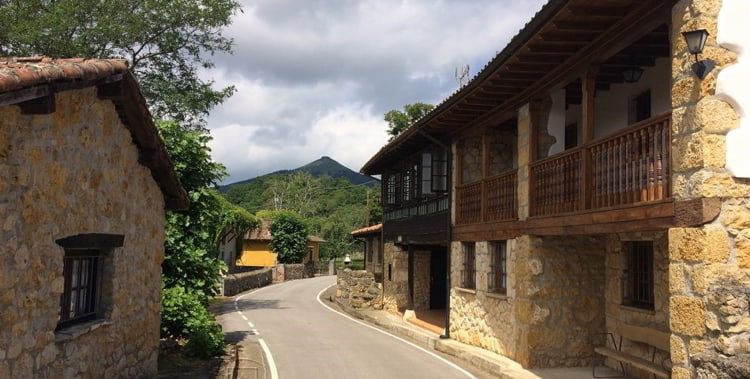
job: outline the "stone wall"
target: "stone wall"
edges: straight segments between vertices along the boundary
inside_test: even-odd
[[[606,291],[605,295],[606,331],[613,334],[619,339],[617,324],[623,324],[633,326],[644,327],[666,333],[669,332],[668,316],[669,290],[669,268],[667,236],[665,232],[652,232],[650,233],[624,233],[617,235],[608,235],[606,247]],[[629,241],[653,241],[654,303],[654,310],[646,310],[623,305],[622,292],[623,277],[627,266],[627,258],[624,244]],[[639,342],[629,340],[627,335],[623,336],[622,350],[630,354],[652,361],[653,348]],[[654,361],[659,363],[670,358],[669,351],[657,351]],[[640,372],[632,366],[628,373],[645,378],[650,378],[651,374],[644,372]],[[607,362],[614,368],[620,370],[619,363],[613,362]],[[607,346],[611,347],[611,341],[606,341]]]
[[[515,133],[510,131],[496,131],[488,135],[489,139],[488,158],[489,156],[489,176],[494,176],[517,167],[517,137]]]
[[[461,141],[461,155],[460,159],[461,163],[461,182],[457,184],[471,183],[482,179],[483,175],[482,168],[482,140],[480,136],[472,136]]]
[[[673,367],[672,378],[705,377],[747,377],[750,370],[750,318],[747,293],[750,286],[750,180],[733,177],[726,167],[726,134],[739,126],[738,116],[731,106],[716,95],[717,75],[737,60],[736,53],[717,45],[717,21],[722,2],[718,0],[681,0],[672,8],[672,48],[673,166],[673,196],[679,200],[706,197],[721,197],[721,212],[717,219],[702,227],[694,228],[673,228],[669,230],[670,294],[669,306]],[[680,32],[705,28],[710,34],[701,58],[716,61],[716,68],[703,80],[697,79],[690,68],[694,61]]]
[[[450,294],[450,331],[452,339],[483,348],[511,358],[515,358],[516,341],[518,337],[517,321],[513,311],[514,292],[512,288],[515,278],[513,271],[509,272],[508,284],[509,290],[507,295],[494,294],[487,291],[487,277],[490,261],[487,242],[477,242],[475,248],[478,280],[476,290],[472,291],[457,288],[454,284],[460,283],[460,273],[462,269],[463,259],[460,242],[452,242],[451,247],[451,281],[454,285]],[[508,244],[508,260],[511,266],[515,260],[514,247],[514,241],[510,240]]]
[[[564,367],[585,366],[591,364],[591,353],[597,338],[589,333],[604,330],[605,324],[604,310],[605,260],[606,238],[601,236],[572,236],[550,237],[521,236],[515,240],[515,264],[509,269],[515,272],[515,301],[513,310],[520,327],[516,358],[524,367]]]
[[[383,284],[384,288],[383,295],[384,309],[390,312],[397,313],[403,311],[408,304],[408,256],[407,252],[396,245],[391,241],[384,242],[384,256],[385,264]],[[389,276],[389,265],[391,271]]]
[[[305,276],[305,264],[278,264],[276,267],[275,281],[286,281],[290,280],[303,279]]]
[[[248,290],[265,286],[272,283],[273,280],[271,268],[266,268],[249,272],[230,274],[225,276],[223,284],[223,296],[231,296]]]
[[[148,169],[138,163],[138,151],[128,130],[122,124],[112,102],[98,100],[95,87],[62,92],[55,94],[56,112],[48,115],[21,115],[18,106],[0,107],[0,249],[0,358],[0,378],[111,377],[156,377],[159,336],[160,278],[164,249],[164,203],[162,194]],[[103,318],[55,332],[60,312],[60,296],[63,291],[63,250],[54,240],[81,233],[104,233],[124,235],[124,246],[105,252],[103,259]]]
[[[431,253],[429,250],[414,250],[414,310],[426,309],[430,309],[430,295]]]
[[[382,284],[376,282],[373,273],[363,270],[353,271],[348,268],[338,273],[337,278],[337,288],[336,297],[341,300],[346,302],[351,308],[362,308],[383,309],[383,288]]]

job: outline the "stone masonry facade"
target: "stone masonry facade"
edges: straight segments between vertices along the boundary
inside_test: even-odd
[[[693,228],[673,228],[668,231],[669,259],[669,323],[671,334],[672,377],[678,379],[693,377],[750,377],[750,229],[750,181],[732,176],[726,168],[726,135],[739,126],[739,117],[730,104],[716,96],[717,77],[723,69],[737,63],[737,53],[720,46],[716,39],[722,0],[683,0],[676,3],[672,12],[672,33],[673,183],[673,196],[679,200],[707,197],[721,198],[721,212],[715,220],[701,227]],[[710,34],[701,58],[716,61],[716,68],[703,80],[697,79],[690,69],[695,59],[689,54],[680,32],[705,28]]]
[[[382,284],[376,282],[374,273],[363,270],[353,271],[347,268],[337,274],[337,285],[336,298],[345,302],[349,306],[353,308],[363,308],[382,309],[383,305],[382,291]]]
[[[47,378],[156,377],[159,336],[160,275],[164,251],[164,202],[162,194],[149,169],[138,163],[138,151],[111,102],[97,99],[96,87],[56,93],[56,112],[46,115],[22,115],[18,106],[0,107],[0,250],[7,252],[0,257],[0,378]],[[103,317],[84,326],[55,331],[60,311],[60,296],[63,291],[63,250],[54,240],[81,233],[106,233],[124,235],[124,246],[106,252],[103,261],[102,303],[104,308]]]
[[[395,313],[401,312],[406,309],[408,302],[408,252],[391,241],[384,241],[384,258],[383,299],[384,309],[390,312]]]

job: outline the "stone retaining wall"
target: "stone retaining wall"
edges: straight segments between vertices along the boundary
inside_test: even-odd
[[[223,293],[224,296],[231,296],[248,290],[265,286],[271,284],[273,280],[271,268],[267,268],[248,272],[229,274],[224,278]]]
[[[351,308],[362,308],[383,309],[383,288],[381,284],[376,282],[373,273],[362,270],[354,271],[348,268],[338,273],[337,278],[337,286],[336,297],[341,300],[346,301]]]

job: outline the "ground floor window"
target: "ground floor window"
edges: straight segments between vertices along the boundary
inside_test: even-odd
[[[475,289],[476,285],[475,274],[476,270],[475,261],[475,242],[462,242],[463,258],[463,265],[461,287],[469,289]]]
[[[505,294],[507,293],[507,245],[506,241],[489,242],[489,249],[491,260],[490,271],[488,281],[488,291],[496,293]]]
[[[623,276],[623,304],[629,306],[647,309],[654,309],[654,285],[653,262],[653,242],[649,241],[639,241],[635,242],[627,242],[623,245],[626,256],[626,270]]]
[[[101,250],[70,250],[66,249],[63,262],[64,290],[61,296],[61,309],[57,329],[95,318],[98,310],[100,293],[100,262]]]

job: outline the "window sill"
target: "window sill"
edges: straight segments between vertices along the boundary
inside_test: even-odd
[[[475,295],[476,294],[476,290],[475,289],[471,289],[460,287],[454,287],[454,289],[458,292],[473,294]]]
[[[500,300],[508,300],[509,298],[506,294],[490,292],[487,292],[486,295],[488,297]]]
[[[642,313],[651,315],[655,315],[656,314],[655,310],[651,309],[640,308],[626,305],[620,304],[620,309],[628,311]]]
[[[75,339],[83,335],[91,332],[101,327],[113,324],[112,320],[104,319],[96,319],[79,324],[73,325],[55,332],[55,343],[60,343]]]

